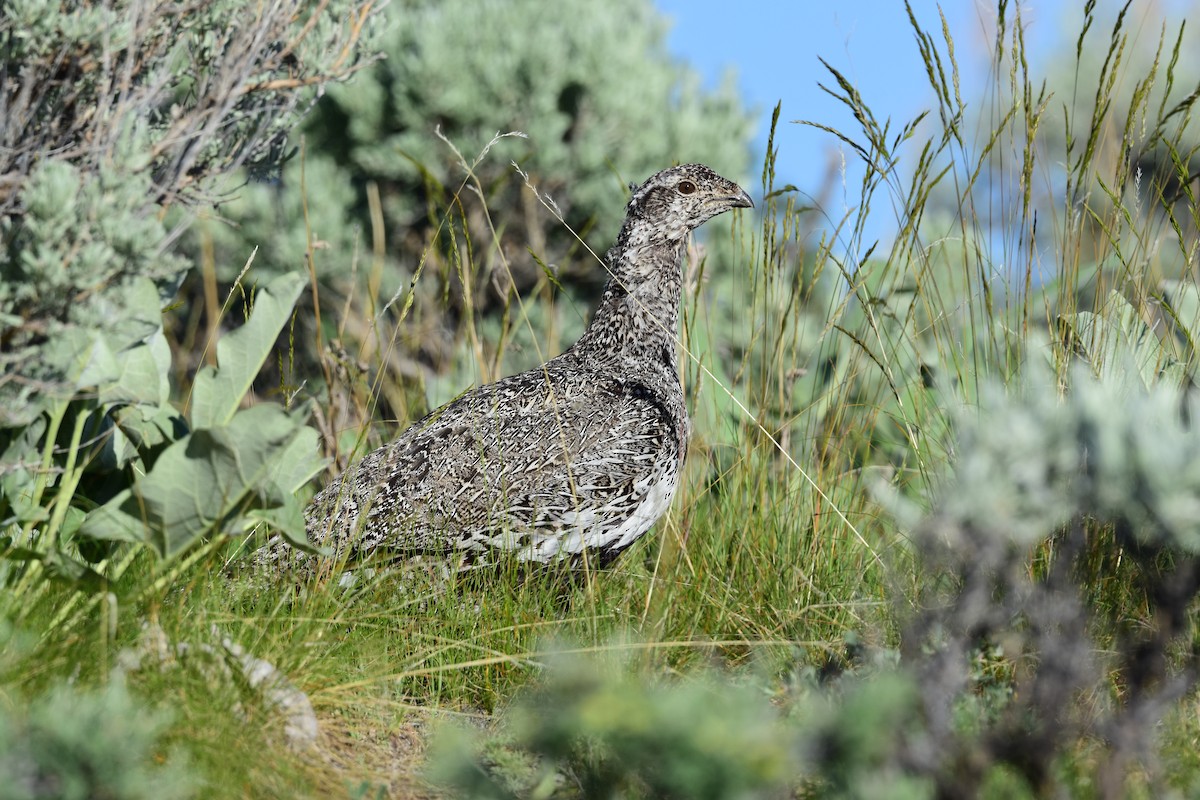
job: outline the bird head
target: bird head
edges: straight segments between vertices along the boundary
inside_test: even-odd
[[[661,235],[672,241],[677,241],[712,217],[730,209],[753,207],[753,202],[747,193],[737,184],[722,177],[702,164],[685,164],[660,171],[634,190],[627,208],[627,218],[652,226],[654,236]]]

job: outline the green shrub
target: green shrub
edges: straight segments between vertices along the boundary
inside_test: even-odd
[[[14,0],[0,19],[0,381],[0,582],[23,593],[46,575],[100,591],[137,557],[137,544],[150,543],[160,556],[178,557],[205,534],[246,530],[249,509],[302,539],[296,490],[318,469],[315,434],[305,426],[304,411],[266,404],[238,412],[254,378],[288,320],[304,282],[291,274],[259,288],[238,286],[245,326],[215,346],[219,372],[209,360],[188,397],[172,397],[172,354],[162,316],[191,264],[171,251],[193,205],[209,201],[233,172],[277,163],[283,138],[314,98],[319,85],[348,75],[371,27],[370,3],[341,0],[314,6],[297,0],[261,7],[228,0],[206,0],[181,11],[172,5],[123,2],[64,6],[32,0]]]
[[[100,690],[84,691],[62,684],[35,698],[28,708],[18,711],[0,709],[0,800],[172,800],[196,796],[196,783],[179,754],[166,751],[162,739],[169,717],[146,709],[132,699],[121,682],[117,681]]]
[[[3,378],[0,382],[0,429],[26,424],[58,400],[95,386],[80,382],[98,340],[118,353],[149,340],[157,326],[121,328],[125,317],[145,318],[147,300],[137,285],[146,280],[157,288],[159,308],[168,303],[189,265],[168,250],[179,233],[164,222],[165,209],[211,199],[222,179],[243,165],[267,166],[278,158],[281,140],[313,98],[316,84],[347,74],[362,33],[358,2],[342,0],[312,8],[297,0],[262,9],[230,0],[207,0],[180,14],[167,4],[147,8],[132,2],[64,8],[36,0],[13,0],[0,18],[0,69],[4,114],[0,121],[0,295]],[[244,264],[251,247],[237,257]]]
[[[1148,388],[1130,380],[1131,370],[1095,379],[1086,369],[1074,369],[1063,397],[1051,372],[1030,367],[1019,392],[989,392],[981,411],[962,417],[953,478],[938,494],[933,513],[917,529],[929,574],[923,607],[904,635],[907,654],[917,669],[924,716],[934,739],[939,784],[954,795],[978,791],[979,765],[1004,764],[1040,791],[1055,781],[1055,768],[1087,737],[1100,736],[1108,752],[1097,782],[1108,792],[1120,792],[1134,765],[1148,758],[1162,717],[1195,685],[1198,655],[1186,645],[1193,633],[1190,611],[1200,594],[1200,472],[1193,454],[1200,448],[1200,403],[1167,382]],[[978,676],[980,655],[1003,675],[1011,694],[993,717],[982,717],[977,736],[963,736],[954,721]],[[1119,576],[1124,587],[1097,593],[1093,582]],[[1110,685],[1120,686],[1120,698],[1107,702]]]
[[[446,732],[434,761],[436,779],[468,796],[480,798],[561,797],[751,798],[771,795],[795,779],[798,754],[795,737],[779,720],[764,694],[751,685],[734,685],[715,675],[694,674],[682,681],[631,680],[623,665],[575,657],[552,659],[545,679],[502,716],[500,737],[483,748],[464,731]]]

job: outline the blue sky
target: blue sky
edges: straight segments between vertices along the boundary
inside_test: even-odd
[[[831,79],[818,60],[819,55],[854,82],[879,120],[891,115],[895,127],[933,103],[903,0],[866,0],[844,3],[818,3],[799,0],[750,0],[737,4],[724,0],[654,0],[672,25],[667,43],[672,53],[690,63],[707,81],[715,84],[728,69],[734,70],[743,97],[760,112],[754,175],[758,175],[772,107],[782,100],[781,126],[776,141],[779,152],[777,183],[793,183],[803,191],[816,193],[839,153],[838,142],[827,133],[789,122],[803,117],[852,133],[855,123],[844,108],[818,88],[818,81],[830,85]],[[996,2],[945,0],[941,4],[956,45],[956,54],[963,72],[963,97],[977,96],[986,84]],[[1021,3],[1026,45],[1036,74],[1039,59],[1049,58],[1052,49],[1074,39],[1081,0],[1025,0]],[[1188,5],[1187,0],[1134,0],[1131,17],[1157,20]],[[940,32],[938,5],[934,0],[910,0],[916,17],[927,31]],[[1101,0],[1097,24],[1108,35],[1116,2]],[[848,163],[851,190],[845,200],[854,201],[857,164]]]
[[[903,119],[928,106],[931,97],[902,0],[850,3],[771,2],[756,0],[739,4],[735,12],[728,0],[657,0],[657,5],[670,21],[669,48],[713,84],[732,69],[743,96],[760,111],[759,150],[763,152],[771,108],[782,100],[781,120],[787,121],[777,135],[783,179],[810,188],[825,172],[827,151],[835,143],[828,134],[789,122],[800,117],[850,129],[852,121],[840,105],[818,88],[818,82],[830,85],[832,80],[817,58],[822,57],[854,82],[877,115]],[[965,69],[979,59],[969,53],[985,54],[983,10],[976,13],[973,1],[942,3]],[[939,25],[937,5],[931,0],[913,0],[914,13],[927,29]],[[1062,0],[1038,4],[1058,7]]]

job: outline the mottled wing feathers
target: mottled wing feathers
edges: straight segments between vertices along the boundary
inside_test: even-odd
[[[429,415],[388,446],[371,454],[324,490],[313,503],[314,529],[309,534],[325,543],[327,533],[352,552],[379,549],[405,553],[500,549],[515,551],[521,557],[542,560],[562,552],[580,552],[585,534],[602,534],[607,525],[616,537],[621,524],[644,500],[658,482],[669,478],[673,489],[679,455],[686,435],[685,421],[674,419],[666,405],[643,385],[612,378],[594,382],[576,380],[551,365],[484,387]]]

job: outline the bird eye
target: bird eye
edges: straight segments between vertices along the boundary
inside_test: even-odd
[[[696,186],[692,181],[684,180],[677,185],[677,190],[682,194],[688,195],[694,193],[696,190]]]

